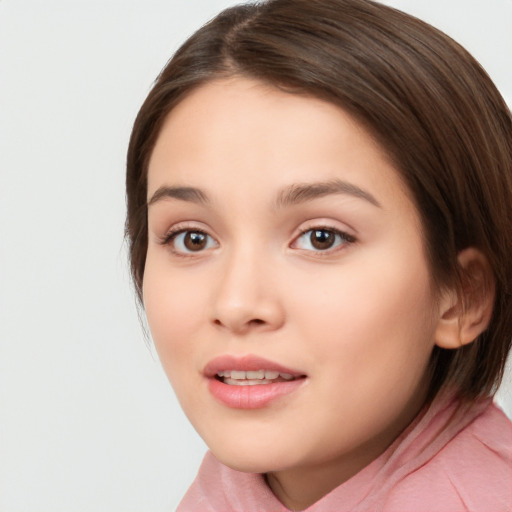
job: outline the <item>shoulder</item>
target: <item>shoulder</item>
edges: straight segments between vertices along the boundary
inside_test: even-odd
[[[512,510],[512,424],[502,411],[491,403],[485,410],[441,447],[432,458],[399,481],[389,494],[385,510],[395,511],[404,510],[449,512],[462,511],[487,512],[503,512]],[[403,510],[404,502],[407,508]]]

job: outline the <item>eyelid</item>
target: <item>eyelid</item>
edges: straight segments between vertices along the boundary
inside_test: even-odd
[[[200,256],[208,250],[219,246],[219,243],[215,237],[206,229],[187,222],[183,222],[172,226],[167,230],[163,236],[159,237],[158,241],[160,245],[167,246],[173,255],[180,257],[196,257]],[[212,241],[214,242],[214,247],[207,247],[201,250],[197,251],[178,250],[174,245],[174,242],[178,236],[187,232],[194,233],[200,233],[205,235]]]
[[[291,248],[315,254],[320,256],[329,255],[344,249],[346,246],[354,244],[357,240],[356,237],[340,227],[336,227],[329,223],[320,221],[309,222],[307,226],[300,228],[299,232],[293,239],[290,245]],[[307,249],[298,247],[294,247],[303,236],[314,231],[326,231],[334,233],[336,237],[341,237],[341,242],[330,248],[324,249],[326,250],[311,248],[313,249]]]
[[[203,223],[192,221],[179,221],[169,227],[165,231],[162,235],[157,235],[158,240],[161,244],[165,245],[172,237],[177,235],[182,232],[190,231],[203,233],[212,236],[209,229],[201,224]]]
[[[209,234],[206,231],[202,229],[190,227],[183,228],[172,228],[167,231],[163,237],[161,237],[159,241],[163,246],[169,243],[179,235],[183,233],[190,232],[201,233],[207,235]]]

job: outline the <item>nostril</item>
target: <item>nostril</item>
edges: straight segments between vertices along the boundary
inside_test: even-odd
[[[259,318],[255,318],[247,321],[241,321],[240,323],[236,321],[223,321],[221,317],[213,319],[213,324],[218,327],[227,327],[230,329],[238,331],[244,331],[251,328],[251,327],[256,328],[254,327],[260,326],[267,325],[266,321]]]
[[[249,328],[268,324],[263,320],[258,318],[249,320],[249,321],[238,324],[232,323],[227,322],[227,323],[223,322],[222,320],[217,318],[213,320],[213,325],[220,327],[227,327],[231,329],[238,330],[245,330]]]

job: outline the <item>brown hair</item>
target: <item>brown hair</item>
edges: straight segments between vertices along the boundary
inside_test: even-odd
[[[387,151],[411,192],[422,219],[427,253],[436,286],[456,285],[461,289],[462,278],[456,255],[464,248],[476,247],[488,257],[496,282],[496,298],[490,326],[477,340],[455,351],[435,347],[431,361],[431,397],[443,386],[455,387],[466,400],[493,393],[500,382],[512,339],[512,119],[506,104],[483,69],[464,49],[447,36],[420,20],[369,0],[272,0],[261,3],[242,5],[224,11],[194,34],[178,51],[165,67],[137,116],[130,141],[127,162],[127,231],[133,280],[140,300],[147,247],[147,173],[148,163],[162,124],[168,113],[191,91],[210,80],[226,76],[242,75],[268,83],[290,92],[315,96],[337,105],[354,115],[377,139]]]

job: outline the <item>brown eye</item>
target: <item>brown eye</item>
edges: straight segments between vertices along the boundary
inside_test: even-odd
[[[212,237],[206,233],[201,231],[187,230],[183,230],[172,234],[164,243],[170,245],[174,253],[181,254],[197,253],[218,246],[217,242]]]
[[[199,251],[205,248],[207,244],[207,235],[201,232],[186,232],[183,241],[184,245],[188,250],[193,251]]]
[[[310,241],[312,246],[316,249],[321,250],[325,250],[330,248],[335,244],[336,238],[335,234],[331,231],[323,229],[318,230],[312,230],[310,236]]]
[[[355,238],[347,233],[338,230],[334,228],[320,227],[316,227],[305,231],[293,242],[292,247],[313,252],[326,252],[337,249],[355,242]]]

